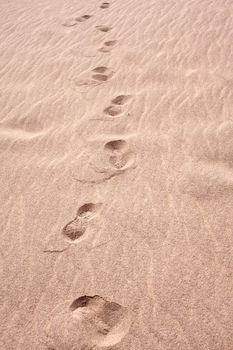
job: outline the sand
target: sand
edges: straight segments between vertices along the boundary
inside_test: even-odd
[[[97,0],[63,1],[59,0],[17,1],[2,0],[0,6],[0,137],[1,185],[0,306],[0,350],[86,350],[95,349],[134,350],[233,350],[233,345],[233,214],[233,4],[231,0],[111,0],[104,2]]]

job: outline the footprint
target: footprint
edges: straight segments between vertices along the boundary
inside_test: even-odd
[[[92,78],[95,80],[102,82],[106,82],[109,78],[107,75],[101,74],[95,74],[97,75],[93,75]]]
[[[90,15],[82,15],[84,16],[77,17],[75,20],[78,22],[83,22],[87,20],[93,16]]]
[[[94,215],[98,211],[102,204],[100,203],[92,204],[94,203],[87,203],[82,206],[78,209],[76,217],[71,221],[67,224],[66,224],[62,230],[62,234],[70,241],[75,241],[79,239],[85,232],[86,231],[88,222]]]
[[[99,73],[97,74],[93,74],[92,77],[95,80],[99,82],[105,82],[111,78],[114,72],[108,68],[104,66],[100,66],[93,69],[91,70],[95,73]]]
[[[104,109],[104,113],[110,116],[116,116],[122,113],[123,111],[120,106],[126,104],[131,98],[131,96],[129,95],[121,95],[117,96],[111,100],[111,105],[107,107]]]
[[[98,28],[96,29],[102,32],[109,32],[112,28],[108,26],[103,25],[99,25],[95,27]]]
[[[120,114],[121,112],[122,114],[122,110],[118,107],[114,106],[108,106],[108,107],[104,109],[104,113],[111,116],[116,116]]]
[[[105,46],[110,47],[114,46],[117,42],[117,40],[113,40],[109,41],[106,41],[104,44]]]
[[[66,302],[57,306],[51,313],[48,320],[43,327],[43,333],[40,338],[46,347],[50,349],[71,349],[90,350],[97,347],[107,347],[112,346],[118,343],[126,336],[130,329],[133,318],[133,313],[130,309],[119,304],[118,303],[109,301],[97,295],[91,296],[84,295],[76,299],[70,304],[70,302]]]
[[[109,161],[109,162],[114,168],[119,170],[124,168],[128,168],[129,166],[133,164],[133,158],[131,153],[126,153],[128,154],[123,154],[119,156],[117,155],[110,156]]]
[[[117,105],[123,105],[127,103],[131,98],[131,95],[120,95],[118,96],[113,99],[112,99],[111,103]]]
[[[102,47],[97,50],[102,53],[107,53],[111,51],[109,48],[105,47]]]
[[[75,219],[67,224],[63,229],[62,232],[69,240],[74,241],[81,237],[85,232],[86,230],[86,223],[84,222],[80,222],[80,221]]]
[[[76,86],[95,86],[108,81],[113,75],[115,72],[107,67],[103,66],[99,66],[92,69],[92,73],[93,73],[89,79],[88,78],[85,80],[77,80],[75,83]]]
[[[106,41],[103,46],[99,49],[97,50],[104,53],[110,52],[112,49],[115,44],[116,46],[117,40],[112,40],[110,41]]]
[[[63,26],[70,27],[74,26],[78,24],[78,22],[83,22],[92,17],[91,15],[85,15],[75,18],[68,19],[67,21],[63,23]]]
[[[112,346],[120,342],[124,336],[128,333],[132,322],[132,316],[130,311],[125,307],[119,304],[114,302],[110,302],[99,296],[95,295],[96,296],[84,296],[74,300],[70,306],[70,309],[73,315],[74,319],[79,319],[86,323],[86,329],[90,328],[89,329],[91,336],[91,340],[92,344],[96,346],[105,347]]]
[[[77,25],[77,23],[76,19],[70,19],[65,22],[61,24],[66,27],[71,27]]]
[[[115,140],[113,141],[107,142],[104,146],[105,150],[112,152],[116,152],[114,151],[120,152],[128,150],[129,146],[128,148],[128,143],[124,140]]]
[[[81,178],[75,177],[75,180],[81,183],[102,183],[110,180],[114,177],[122,174],[130,169],[135,169],[137,165],[137,158],[134,151],[133,152],[127,141],[123,139],[117,139],[107,142],[102,145],[100,150],[98,150],[89,163],[89,167],[92,171],[89,178]]]
[[[83,297],[79,297],[79,298],[74,300],[70,306],[70,310],[73,311],[80,307],[86,307],[91,299],[93,298],[89,296],[81,296]]]
[[[108,71],[108,68],[104,66],[99,66],[101,67],[97,67],[92,70],[93,72],[100,73],[104,73]]]
[[[110,4],[109,2],[103,2],[100,7],[102,9],[104,9],[109,8]]]
[[[106,143],[104,146],[105,151],[109,154],[109,162],[112,167],[118,170],[122,169],[126,169],[133,165],[134,161],[133,153],[129,150],[129,146],[127,142],[124,140],[116,140]]]
[[[102,203],[95,203],[97,204],[90,203],[86,203],[78,209],[77,213],[77,217],[88,218],[89,218],[95,214],[93,213],[95,213],[99,210],[102,205]]]

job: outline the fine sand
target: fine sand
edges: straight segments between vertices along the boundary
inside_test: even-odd
[[[0,320],[0,350],[88,350],[95,349],[134,350],[233,350],[233,66],[233,0],[110,0],[106,2],[95,0],[19,0],[0,0],[0,151],[1,171]]]

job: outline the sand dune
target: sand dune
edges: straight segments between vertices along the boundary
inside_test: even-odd
[[[1,179],[0,316],[0,350],[85,350],[106,348],[120,350],[233,350],[233,276],[233,233],[233,114],[233,5],[231,0],[176,0],[47,1],[2,1],[0,5],[0,135]]]

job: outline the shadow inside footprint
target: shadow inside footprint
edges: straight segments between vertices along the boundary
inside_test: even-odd
[[[104,9],[109,8],[110,4],[109,2],[103,2],[100,7],[102,9]]]
[[[104,113],[110,116],[116,116],[122,113],[122,108],[121,110],[120,106],[126,104],[131,98],[131,96],[129,95],[120,95],[111,100],[112,105],[109,106],[104,109]]]
[[[104,44],[105,46],[110,47],[114,46],[117,42],[117,40],[113,40],[109,41],[106,41]]]
[[[81,217],[90,218],[95,213],[99,210],[102,205],[102,203],[92,204],[94,203],[87,203],[80,207],[77,212],[77,217]]]
[[[114,106],[109,106],[104,109],[104,113],[111,116],[116,116],[120,114],[121,112],[122,114],[122,110],[118,107]]]
[[[111,152],[111,153],[116,151],[120,151],[122,152],[127,150],[128,149],[128,145],[126,141],[124,140],[122,140],[118,139],[120,140],[115,140],[107,142],[104,147],[105,149],[106,150]]]
[[[108,71],[108,68],[104,66],[99,66],[101,67],[97,67],[91,70],[94,72],[99,73],[104,73]]]
[[[93,16],[90,15],[82,15],[84,16],[77,17],[75,20],[78,22],[83,22],[87,20]]]
[[[99,52],[106,53],[110,52],[113,47],[117,42],[117,40],[113,40],[109,41],[106,41],[100,49],[98,49]]]
[[[111,103],[117,105],[123,105],[128,102],[131,98],[131,96],[129,95],[120,95],[118,96],[113,99],[112,99]]]
[[[111,50],[107,47],[101,47],[101,48],[97,50],[100,52],[105,53],[109,53],[110,51]]]
[[[103,66],[100,66],[93,69],[92,68],[92,72],[97,73],[99,74],[96,74],[92,75],[92,78],[97,81],[101,82],[105,82],[106,81],[112,77],[114,73],[112,70],[107,67]]]
[[[109,76],[108,75],[100,74],[96,74],[92,76],[93,79],[101,82],[106,82],[109,78]]]
[[[80,297],[74,300],[70,306],[70,310],[73,311],[80,307],[85,307],[87,306],[89,302],[93,297],[87,296],[84,296]]]
[[[100,25],[96,26],[97,30],[101,31],[102,32],[107,32],[111,30],[112,28],[108,26],[103,25]]]

